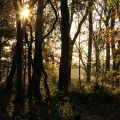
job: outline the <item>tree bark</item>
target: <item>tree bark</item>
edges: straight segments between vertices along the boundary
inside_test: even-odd
[[[71,73],[72,63],[72,59],[73,47],[74,44],[70,43],[69,46],[69,56],[68,63],[69,61],[69,66],[68,70],[69,78],[68,86],[72,85],[71,84]]]
[[[89,83],[91,80],[91,60],[92,50],[92,46],[93,32],[93,24],[92,15],[92,11],[90,11],[89,14],[89,35],[88,48],[88,53],[87,66],[87,74],[86,72],[87,76],[85,77],[87,77],[86,81]]]
[[[23,98],[21,98],[22,96],[23,91],[22,93],[23,86],[22,75],[22,68],[23,64],[22,66],[23,60],[22,59],[23,49],[22,44],[23,46],[23,30],[21,24],[20,16],[19,15],[15,16],[17,17],[17,44],[18,42],[17,49],[17,99],[19,100]]]
[[[110,38],[107,38],[106,40],[106,62],[105,60],[106,64],[105,67],[106,65],[106,71],[105,69],[106,73],[108,71],[110,71],[110,44],[109,40],[107,40],[108,39]],[[105,23],[106,31],[106,32],[109,31],[109,26],[110,14],[110,10],[107,9],[107,5],[106,1],[104,1],[105,3],[104,2],[105,6],[104,12],[106,17]],[[108,34],[108,33],[107,32],[107,34]]]
[[[61,56],[60,61],[59,72],[59,76],[58,89],[61,91],[67,92],[68,90],[68,85],[70,80],[68,79],[70,79],[69,72],[69,44],[70,38],[69,34],[70,30],[69,17],[69,11],[67,3],[67,0],[61,0],[61,27],[60,25],[61,31]]]
[[[32,73],[32,46],[33,38],[32,27],[33,26],[29,25],[30,33],[30,41],[28,43],[28,84],[29,82],[28,91],[29,97],[32,98],[32,75],[31,77]]]
[[[110,71],[110,43],[106,43],[106,72],[109,71]]]
[[[1,63],[2,51],[2,37],[0,37],[0,83],[2,81],[1,76],[1,71],[2,73],[1,67]]]
[[[98,37],[94,38],[94,42],[95,50],[95,54],[96,64],[95,62],[96,66],[96,85],[98,82],[99,75],[100,73],[100,68],[101,70],[100,65],[100,54],[99,47],[98,47],[96,39],[99,39],[97,38]]]
[[[25,90],[26,84],[26,76],[27,64],[27,59],[26,61],[27,57],[27,51],[26,42],[24,45],[25,49],[24,47],[23,60],[24,58],[23,65],[23,86]]]
[[[113,59],[113,70],[116,70],[116,67],[115,58],[116,60],[115,55],[115,50],[116,52],[115,43],[115,36],[114,35],[110,36],[112,37],[111,40],[111,46]],[[111,17],[111,31],[114,32],[113,31],[115,23],[115,19],[112,19]],[[113,34],[115,33],[113,33],[111,33]]]
[[[49,99],[50,96],[50,91],[48,86],[47,79],[48,77],[46,72],[43,66],[42,65],[42,70],[44,77],[44,87],[46,95]]]
[[[37,16],[35,30],[35,52],[34,57],[33,70],[33,74],[32,78],[33,84],[33,91],[34,97],[39,98],[37,99],[41,99],[40,86],[40,80],[42,72],[42,49],[43,37],[42,33],[43,35],[43,2],[44,4],[43,0],[38,0]]]

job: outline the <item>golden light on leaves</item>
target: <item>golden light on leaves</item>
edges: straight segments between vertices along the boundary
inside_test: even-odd
[[[107,4],[109,7],[110,8],[115,8],[117,4],[117,0],[106,0]]]
[[[107,29],[104,34],[106,44],[107,43],[114,43],[116,39],[119,35],[120,34],[118,30],[114,29],[110,30],[112,29]]]
[[[111,13],[112,19],[116,19],[120,17],[120,10],[116,10],[118,11],[115,11]]]

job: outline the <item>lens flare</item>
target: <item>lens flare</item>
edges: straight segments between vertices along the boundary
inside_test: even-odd
[[[25,8],[24,7],[21,13],[21,16],[25,18],[28,18],[30,14],[30,13],[29,9]]]

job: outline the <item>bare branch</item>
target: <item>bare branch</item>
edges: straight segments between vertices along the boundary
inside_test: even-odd
[[[86,19],[88,14],[90,10],[90,6],[91,7],[89,3],[86,9],[86,11],[82,19],[78,25],[78,27],[77,32],[76,32],[72,41],[72,44],[74,44],[81,30],[82,25]]]
[[[47,34],[43,37],[43,41],[48,35],[49,37],[49,34],[53,31],[58,20],[58,17],[57,12],[52,2],[50,1],[52,0],[48,0],[48,1],[50,4],[53,10],[54,10],[55,16],[56,17],[54,22],[51,28]]]
[[[82,55],[82,51],[81,50],[77,45],[76,43],[75,45],[76,47],[80,54],[79,53],[79,58],[81,61],[83,65],[84,70],[86,71],[86,66],[83,59]]]

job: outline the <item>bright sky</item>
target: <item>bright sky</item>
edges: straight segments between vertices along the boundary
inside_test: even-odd
[[[24,8],[21,13],[21,16],[25,18],[28,18],[30,13],[29,14],[29,9],[28,8]]]

